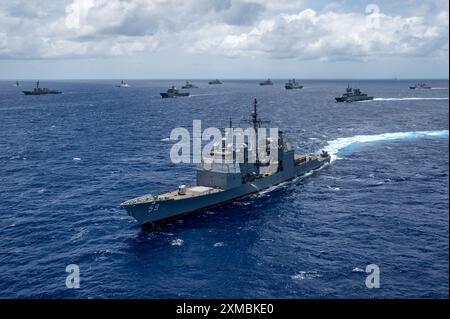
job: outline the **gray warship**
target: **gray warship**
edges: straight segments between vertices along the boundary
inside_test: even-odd
[[[185,85],[182,86],[182,90],[183,89],[198,88],[199,87],[195,85],[187,81],[186,81]]]
[[[123,80],[122,80],[120,84],[116,85],[116,87],[121,88],[128,88],[131,86]]]
[[[171,86],[166,92],[160,94],[162,98],[171,98],[176,97],[189,96],[189,92],[179,92],[177,88],[175,86]]]
[[[337,97],[335,98],[336,102],[347,102],[349,103],[358,101],[373,100],[374,96],[369,96],[366,94],[361,93],[360,89],[354,88],[356,89],[352,89],[349,84],[346,89],[346,93],[344,93],[341,97]]]
[[[41,88],[39,87],[40,83],[38,80],[36,83],[36,87],[31,91],[21,91],[26,95],[37,95],[56,94],[61,94],[62,92],[63,91],[55,90],[51,90],[47,88]]]
[[[259,83],[261,86],[272,85],[273,85],[273,81],[269,79],[268,79],[264,81]]]
[[[173,191],[154,196],[146,195],[125,201],[121,205],[135,220],[141,224],[153,223],[173,218],[210,207],[221,205],[263,190],[320,168],[330,162],[330,155],[324,151],[320,154],[295,154],[292,144],[285,138],[282,131],[278,131],[277,152],[278,159],[275,163],[264,164],[258,159],[250,163],[244,152],[244,163],[209,163],[203,159],[197,170],[197,178],[196,185],[188,187],[184,185]],[[251,124],[256,131],[264,123],[270,122],[260,118],[257,112],[257,102],[255,98],[250,118],[245,121]]]
[[[217,79],[211,81],[209,81],[208,84],[211,85],[223,84],[222,81],[221,81]]]
[[[285,89],[289,90],[294,89],[301,89],[304,87],[294,79],[290,80],[290,78],[286,84],[285,82]]]
[[[413,86],[410,86],[409,88],[414,90],[415,89],[430,89],[432,88],[425,83],[417,83]]]

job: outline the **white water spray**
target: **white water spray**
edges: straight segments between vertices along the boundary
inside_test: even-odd
[[[331,162],[335,161],[338,157],[339,152],[346,148],[359,143],[370,143],[386,141],[399,140],[415,139],[419,138],[438,137],[449,138],[449,130],[441,130],[439,131],[426,131],[404,132],[388,133],[372,135],[357,135],[352,137],[340,138],[330,141],[328,141],[328,145],[323,149],[331,155]]]

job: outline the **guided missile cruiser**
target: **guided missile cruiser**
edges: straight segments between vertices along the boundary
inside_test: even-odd
[[[225,156],[225,152],[233,152],[231,159],[237,158],[236,153],[243,151],[243,161],[232,161],[212,162],[203,157],[197,169],[196,184],[192,186],[180,185],[178,189],[157,195],[145,195],[125,201],[120,206],[126,210],[128,214],[141,224],[153,223],[178,217],[196,211],[230,202],[246,196],[263,190],[320,168],[330,162],[330,155],[324,151],[319,154],[295,154],[293,147],[281,130],[277,130],[278,140],[270,139],[278,159],[273,162],[263,162],[257,153],[256,160],[250,160],[250,147],[244,143],[243,148],[230,150],[225,147],[224,141],[217,149],[210,151],[221,153],[212,155]],[[264,124],[270,122],[261,118],[257,111],[257,101],[256,98],[253,102],[253,111],[248,119],[243,121],[251,125],[255,133]]]

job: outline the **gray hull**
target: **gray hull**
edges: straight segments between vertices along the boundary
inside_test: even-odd
[[[348,102],[346,103],[356,102],[360,101],[373,100],[374,97],[368,96],[354,96],[350,97],[339,97],[335,98],[336,100],[336,102]]]
[[[189,96],[190,93],[178,93],[174,94],[168,93],[160,93],[161,97],[163,98],[167,98],[182,97]]]
[[[217,192],[196,197],[179,200],[172,199],[161,201],[151,201],[130,205],[123,205],[129,215],[136,219],[141,224],[150,223],[167,219],[186,214],[195,211],[214,206],[217,206],[257,192],[317,169],[329,162],[329,157],[321,160],[317,159],[294,166],[294,174],[281,171],[273,175],[255,180],[237,187]]]
[[[43,91],[39,92],[31,91],[21,91],[25,94],[23,95],[40,95],[57,94],[62,94],[62,92],[60,91]]]

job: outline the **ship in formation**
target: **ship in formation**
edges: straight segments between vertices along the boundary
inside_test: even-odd
[[[116,85],[116,87],[121,88],[129,88],[130,86],[128,83],[123,80],[122,80],[120,84]]]
[[[161,97],[163,98],[167,98],[182,97],[189,96],[189,92],[180,92],[175,86],[171,86],[166,92],[160,93]]]
[[[185,85],[182,86],[182,89],[188,89],[197,88],[199,87],[187,81],[185,84]]]
[[[273,85],[273,81],[269,79],[266,80],[261,82],[260,83],[261,86]]]
[[[368,95],[361,92],[360,89],[356,88],[351,88],[349,84],[346,90],[346,91],[342,96],[338,97],[335,98],[336,102],[346,102],[350,103],[353,102],[369,100],[373,100],[374,96],[368,96]]]
[[[122,202],[121,207],[140,224],[146,224],[174,218],[210,207],[218,206],[261,191],[270,187],[292,179],[318,169],[330,162],[330,155],[324,151],[318,154],[296,154],[292,145],[279,129],[277,141],[274,148],[277,153],[277,161],[261,161],[260,154],[256,154],[256,160],[249,161],[249,144],[245,143],[239,148],[227,148],[223,138],[222,145],[212,150],[210,155],[224,158],[231,153],[233,159],[237,158],[237,154],[241,152],[243,161],[211,161],[211,158],[203,158],[196,171],[196,183],[192,186],[180,185],[178,189],[157,195],[145,195]],[[256,98],[253,102],[253,111],[248,119],[244,120],[253,127],[255,133],[264,124],[270,122],[259,117]],[[272,143],[269,138],[266,143]]]
[[[417,83],[414,85],[409,87],[410,89],[415,90],[420,89],[418,90],[423,89],[430,89],[432,88],[425,83]]]
[[[302,85],[294,79],[289,79],[287,83],[285,83],[285,89],[289,90],[294,89],[302,89],[303,87],[303,85]]]
[[[207,83],[210,85],[214,85],[223,84],[222,81],[218,80],[220,79],[214,79],[216,80],[212,80]]]
[[[36,87],[31,90],[21,91],[26,95],[39,95],[56,94],[60,94],[63,92],[59,90],[54,90],[47,88],[41,88],[40,85],[40,81],[37,81],[36,83]]]

